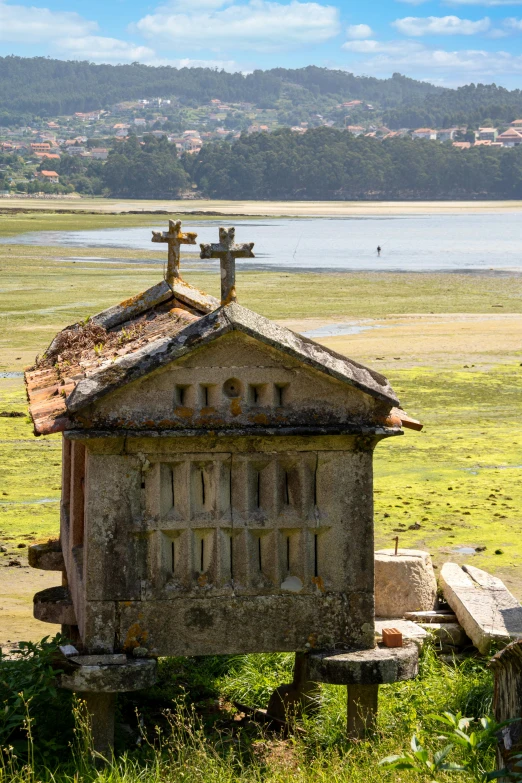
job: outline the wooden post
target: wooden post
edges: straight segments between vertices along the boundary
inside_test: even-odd
[[[493,707],[495,720],[500,723],[515,718],[520,719],[503,728],[501,734],[497,748],[497,769],[507,768],[511,771],[522,773],[522,763],[511,760],[513,756],[522,753],[522,640],[518,640],[507,646],[490,660],[489,665],[494,673],[494,694]]]
[[[378,704],[378,693],[379,685],[349,685],[347,688],[347,735],[349,739],[362,739],[367,732],[375,728],[377,720]]]

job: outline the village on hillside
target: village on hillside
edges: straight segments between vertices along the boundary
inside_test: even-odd
[[[105,163],[112,149],[118,149],[118,144],[135,137],[141,144],[144,136],[164,139],[175,148],[178,156],[198,154],[204,145],[224,140],[231,142],[237,141],[242,134],[267,133],[286,127],[296,134],[304,134],[311,129],[323,127],[342,129],[355,136],[363,136],[382,141],[405,138],[428,140],[451,144],[460,149],[482,146],[510,148],[522,144],[522,119],[516,119],[503,127],[402,128],[394,130],[379,122],[383,111],[362,99],[330,104],[320,114],[315,106],[300,110],[291,104],[277,108],[266,108],[245,102],[233,103],[214,98],[202,105],[190,107],[173,98],[155,98],[117,103],[109,109],[75,113],[71,115],[33,119],[32,124],[0,126],[0,196],[7,197],[18,192],[33,196],[83,192],[68,181],[62,181],[58,163],[64,156]]]

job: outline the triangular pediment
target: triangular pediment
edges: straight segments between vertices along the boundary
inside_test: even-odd
[[[86,427],[129,429],[217,429],[230,427],[331,426],[369,421],[386,412],[398,402],[386,379],[379,374],[267,320],[235,304],[221,308],[191,324],[171,338],[166,337],[99,369],[89,377],[80,381],[65,403],[70,414]]]

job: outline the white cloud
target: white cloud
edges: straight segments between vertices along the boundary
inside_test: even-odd
[[[158,8],[155,12],[142,18],[131,27],[158,45],[175,45],[179,48],[188,49],[206,48],[216,52],[225,49],[238,50],[279,51],[305,44],[316,44],[323,43],[340,32],[339,13],[337,7],[321,5],[315,2],[301,2],[294,0],[285,5],[271,0],[251,0],[247,3],[217,10],[196,10],[183,13],[169,11],[169,7]]]
[[[56,12],[46,8],[41,8],[5,3],[0,0],[0,41],[29,43],[44,42],[64,36],[84,36],[97,30],[98,26],[96,22],[86,20],[75,12]]]
[[[512,17],[504,19],[504,26],[510,30],[518,32],[522,31],[522,20]]]
[[[404,35],[418,37],[425,35],[473,35],[487,32],[491,28],[491,23],[488,17],[475,21],[460,18],[453,15],[441,17],[430,16],[425,18],[421,17],[407,17],[397,20],[391,24],[397,31]]]
[[[419,43],[411,41],[401,41],[403,40],[381,42],[376,40],[368,39],[369,40],[350,41],[343,44],[342,49],[356,53],[367,54],[393,54],[404,55],[405,52],[424,50],[424,46]]]
[[[346,30],[347,36],[350,39],[358,40],[361,39],[367,39],[371,38],[374,34],[370,26],[366,24],[358,24],[354,25],[349,25]]]
[[[132,62],[136,61],[149,62],[156,57],[154,50],[148,47],[109,37],[95,36],[85,36],[83,37],[76,37],[60,38],[55,44],[59,50],[74,58],[87,59],[94,62],[115,63]]]
[[[450,51],[428,47],[417,41],[394,41],[383,43],[374,41],[372,47],[360,51],[371,56],[350,64],[350,70],[355,69],[359,73],[371,74],[378,76],[389,76],[390,71],[399,71],[417,79],[435,81],[442,75],[445,81],[456,85],[477,81],[491,82],[493,77],[517,74],[522,74],[522,55],[514,55],[505,51],[467,50]],[[351,42],[342,47],[354,51],[349,44],[359,44],[363,42]]]

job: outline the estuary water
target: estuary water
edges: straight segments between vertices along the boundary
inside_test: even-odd
[[[522,214],[513,210],[494,214],[453,214],[373,216],[329,218],[294,218],[260,219],[251,218],[184,221],[184,228],[198,233],[198,242],[218,242],[218,225],[235,223],[237,242],[254,242],[256,260],[240,261],[241,267],[247,269],[276,269],[291,272],[307,271],[488,272],[522,272]],[[98,261],[94,250],[103,248],[136,250],[136,257],[125,262],[158,263],[153,259],[140,258],[140,250],[156,251],[159,262],[166,260],[166,245],[151,244],[151,229],[166,230],[166,219],[152,218],[150,228],[126,228],[73,231],[47,231],[25,234],[0,240],[4,243],[62,246],[72,251],[76,248],[93,248],[91,260]],[[196,247],[184,246],[183,254],[194,254],[183,263],[185,267],[217,266],[217,261],[200,261],[195,259]],[[70,260],[76,260],[72,252],[63,254]],[[382,248],[381,257],[376,250],[378,244]]]

